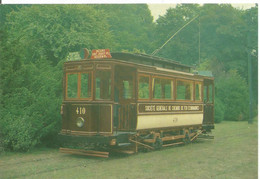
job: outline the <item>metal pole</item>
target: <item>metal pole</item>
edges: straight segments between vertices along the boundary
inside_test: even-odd
[[[247,39],[248,43],[247,47],[248,57],[248,80],[249,96],[249,115],[248,124],[252,124],[253,123],[252,108],[252,98],[253,100],[252,91],[252,68],[251,51],[250,45],[251,43],[251,38],[250,29],[251,15],[249,18],[248,24],[249,23],[248,27],[249,27]]]
[[[199,17],[199,66],[200,64],[200,15]]]

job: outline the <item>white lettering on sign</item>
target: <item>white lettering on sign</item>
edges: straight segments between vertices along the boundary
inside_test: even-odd
[[[179,111],[180,110],[180,106],[172,106],[172,110],[175,111]]]
[[[167,106],[156,106],[156,111],[167,111]]]
[[[148,105],[150,106],[145,106],[145,111],[148,112],[155,111],[155,105]]]
[[[190,105],[192,106],[186,105],[165,105],[158,104],[154,105],[144,105],[144,112],[163,112],[180,111],[201,111],[202,109],[200,105]]]
[[[190,110],[194,111],[199,110],[199,106],[188,106],[188,110]]]
[[[86,114],[86,111],[85,107],[77,107],[76,109],[76,113],[79,114]]]

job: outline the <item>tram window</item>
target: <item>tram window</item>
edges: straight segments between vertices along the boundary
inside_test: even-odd
[[[126,99],[131,99],[133,96],[133,83],[130,82],[132,81],[125,81],[124,79],[123,84],[123,98]]]
[[[149,77],[147,76],[141,76],[139,77],[138,86],[138,98],[141,99],[149,99],[150,94],[149,85]]]
[[[180,100],[193,100],[193,83],[188,81],[177,81],[177,98],[175,99]]]
[[[202,87],[201,83],[196,83],[195,86],[195,100],[197,101],[201,101],[202,100],[201,89],[201,85]]]
[[[70,98],[77,98],[78,84],[78,74],[68,74],[67,77],[67,97]]]
[[[156,99],[172,99],[173,97],[173,80],[168,79],[154,78],[153,81],[153,98]]]
[[[111,72],[109,71],[97,71],[96,74],[96,94],[95,98],[99,100],[102,99],[111,99]]]
[[[91,78],[91,73],[82,73],[81,76],[81,98],[90,98],[91,96],[91,85],[92,87]]]

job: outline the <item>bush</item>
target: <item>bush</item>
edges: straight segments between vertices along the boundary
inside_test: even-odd
[[[11,114],[7,114],[6,116],[5,114],[5,118],[1,123],[1,125],[4,126],[2,133],[4,137],[3,144],[5,148],[16,151],[26,151],[33,147],[37,144],[39,140],[37,137],[35,138],[36,133],[35,129],[29,119],[29,116],[18,116],[20,117]]]
[[[219,100],[216,96],[215,101],[214,108],[215,110],[214,115],[214,119],[215,123],[219,123],[223,120],[224,120],[225,105],[223,104],[221,100]]]
[[[249,100],[248,89],[246,81],[234,70],[232,70],[227,73],[222,75],[216,82],[217,98],[225,104],[224,115],[224,119],[233,121],[246,120],[248,117],[248,108]]]
[[[13,81],[10,87],[10,92],[3,95],[3,105],[0,122],[0,128],[3,138],[5,148],[16,151],[26,151],[38,144],[45,143],[59,132],[61,119],[60,114],[59,115],[62,96],[62,73],[61,66],[53,67],[47,63],[42,62],[36,65],[32,64],[23,65],[19,71],[12,76]],[[14,88],[12,84],[16,85]]]

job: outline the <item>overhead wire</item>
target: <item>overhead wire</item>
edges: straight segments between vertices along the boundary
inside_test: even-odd
[[[160,47],[153,52],[152,53],[151,55],[154,55],[160,51],[171,39],[175,36],[183,29],[193,21],[200,16],[198,15],[194,17],[194,18],[184,25],[175,33]]]

